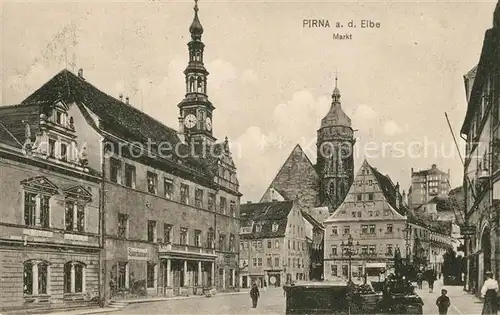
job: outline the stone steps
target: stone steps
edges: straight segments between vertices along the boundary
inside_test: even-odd
[[[43,314],[47,314],[55,312],[69,312],[77,310],[82,310],[100,308],[97,302],[93,303],[87,302],[83,302],[81,303],[76,303],[57,305],[51,304],[53,305],[40,305],[35,307],[29,308],[17,309],[0,311],[1,315],[22,315]]]

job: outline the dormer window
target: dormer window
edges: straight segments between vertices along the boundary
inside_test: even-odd
[[[262,225],[258,224],[256,226],[256,230],[257,234],[259,232],[261,232],[261,226]]]
[[[62,124],[63,116],[62,112],[57,112],[56,115],[56,121],[58,124]]]
[[[279,224],[275,223],[273,223],[272,228],[272,232],[277,232],[278,230]]]

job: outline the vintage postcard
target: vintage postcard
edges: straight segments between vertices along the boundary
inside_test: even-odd
[[[30,1],[0,0],[0,314],[398,314],[497,314],[499,306],[500,241],[500,1],[382,1],[184,0]]]

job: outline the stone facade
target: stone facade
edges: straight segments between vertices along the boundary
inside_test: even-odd
[[[41,158],[26,152],[20,148],[0,142],[0,173],[2,213],[0,220],[0,309],[59,307],[98,304],[100,300],[100,250],[102,245],[100,231],[100,177],[87,168],[61,160],[56,157]]]

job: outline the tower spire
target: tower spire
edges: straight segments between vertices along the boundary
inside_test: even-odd
[[[340,91],[338,88],[338,73],[336,69],[335,82],[335,87],[332,96],[332,103],[336,104],[340,104],[340,98],[341,96]]]
[[[195,13],[193,21],[189,29],[191,36],[193,40],[201,40],[201,36],[203,33],[203,28],[199,19],[198,14],[199,9],[198,6],[198,0],[195,0],[194,13]]]

